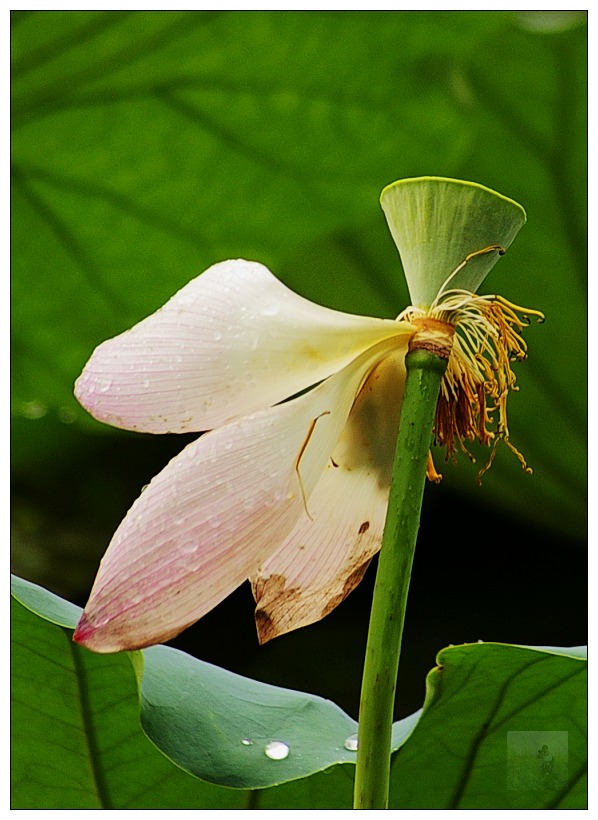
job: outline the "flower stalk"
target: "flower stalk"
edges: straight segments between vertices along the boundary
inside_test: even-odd
[[[444,324],[445,334],[437,321],[431,331],[423,329],[412,338],[406,360],[407,375],[393,470],[388,509],[373,598],[363,677],[359,719],[359,740],[355,782],[354,809],[384,809],[388,807],[392,724],[400,653],[410,580],[419,523],[436,407],[453,340],[454,328]]]

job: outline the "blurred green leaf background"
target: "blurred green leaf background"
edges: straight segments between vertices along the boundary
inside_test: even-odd
[[[406,715],[422,705],[424,676],[442,645],[479,639],[568,646],[585,642],[586,406],[586,84],[587,38],[585,12],[238,12],[24,11],[12,13],[12,364],[13,570],[81,605],[112,533],[144,484],[190,439],[183,436],[143,436],[114,431],[90,419],[71,396],[73,383],[95,346],[156,310],[179,288],[215,261],[240,256],[265,262],[289,286],[312,300],[350,312],[395,317],[408,303],[400,262],[377,201],[382,187],[398,178],[432,174],[478,181],[522,203],[529,222],[486,281],[485,289],[546,313],[546,324],[528,328],[529,360],[516,367],[520,390],[510,401],[510,436],[535,470],[530,478],[504,447],[480,489],[468,460],[443,466],[444,482],[427,490],[408,618],[398,715]],[[270,682],[329,696],[356,717],[372,570],[359,589],[327,620],[258,650],[252,623],[252,597],[244,587],[175,643],[205,659]]]

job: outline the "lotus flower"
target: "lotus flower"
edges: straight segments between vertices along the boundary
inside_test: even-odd
[[[505,397],[515,381],[508,361],[525,353],[518,309],[498,297],[477,297],[474,292],[526,219],[521,206],[479,185],[438,178],[420,178],[396,183],[384,190],[381,201],[403,261],[413,304],[393,320],[351,315],[318,306],[287,289],[267,268],[257,262],[234,260],[217,263],[180,290],[165,306],[130,330],[98,346],[75,385],[77,399],[96,419],[121,428],[152,433],[206,432],[182,450],[145,488],[117,530],[104,557],[74,640],[97,652],[139,648],[170,639],[203,616],[249,577],[256,600],[256,620],[260,642],[321,619],[342,601],[359,582],[382,540],[405,375],[404,357],[415,333],[434,339],[434,322],[456,329],[438,410],[434,437],[452,456],[474,438],[492,446],[508,437]],[[499,419],[494,427],[488,402],[495,401]],[[429,478],[439,479],[430,459]]]

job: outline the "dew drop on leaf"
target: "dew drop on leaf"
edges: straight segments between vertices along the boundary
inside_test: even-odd
[[[288,757],[290,749],[286,743],[282,741],[271,741],[266,746],[264,751],[267,757],[274,760],[282,760]]]
[[[346,738],[344,742],[344,746],[347,750],[352,751],[358,751],[358,738],[357,734],[353,734]]]

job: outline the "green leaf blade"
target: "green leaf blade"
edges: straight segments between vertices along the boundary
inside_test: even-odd
[[[520,647],[481,643],[447,648],[438,654],[439,666],[428,675],[428,694],[423,715],[411,738],[395,757],[392,781],[392,806],[396,808],[505,809],[554,808],[565,802],[583,808],[586,800],[583,783],[586,761],[585,705],[586,701],[586,665],[580,651]],[[568,766],[539,788],[539,759],[528,755],[527,764],[531,774],[520,783],[514,777],[519,733],[529,733],[531,742],[545,738]],[[431,772],[430,778],[417,779],[417,772]]]
[[[51,616],[61,620],[70,619],[75,607],[30,585],[19,584],[20,592],[30,587],[27,607],[12,599],[12,809],[33,809],[239,808],[245,805],[246,794],[215,787],[183,772],[155,749],[141,730],[139,719],[139,697],[135,673],[129,655],[97,656],[73,644],[70,630],[37,615],[29,608],[35,598]]]
[[[81,610],[29,582],[13,578],[13,700],[13,806],[17,808],[238,808],[248,805],[267,808],[343,808],[351,805],[354,754],[335,748],[356,724],[334,704],[304,693],[281,689],[239,677],[166,647],[108,656],[91,653],[72,644],[69,633]],[[391,776],[391,808],[582,808],[586,798],[585,683],[585,648],[527,647],[480,643],[446,648],[438,656],[439,666],[429,674],[424,710],[393,724],[394,761]],[[534,742],[543,735],[563,754],[562,737],[566,733],[567,780],[539,793],[536,788],[509,788],[509,757],[518,753],[516,733],[527,733]],[[289,740],[290,756],[284,760],[267,759],[262,744],[271,739]],[[137,654],[146,657],[141,696],[132,662]],[[217,785],[234,780],[257,793]],[[245,730],[254,732],[254,745],[242,745]],[[144,727],[163,753],[159,753],[141,729],[140,714]],[[201,775],[204,780],[186,773],[180,766]]]
[[[12,770],[13,808],[102,808],[102,802],[95,779],[88,750],[83,720],[78,708],[80,703],[75,671],[75,662],[67,645],[68,637],[63,631],[42,627],[33,640],[14,646],[11,660],[13,693],[11,718],[14,729],[36,728],[27,739],[27,744],[13,743]],[[17,634],[24,631],[27,617],[21,607],[15,606],[11,614],[13,628]],[[71,705],[56,712],[51,701],[55,699]],[[38,673],[33,679],[31,669],[36,669]],[[45,727],[42,734],[38,730],[41,723]],[[60,749],[60,764],[55,758]],[[51,699],[47,696],[50,691],[55,696]]]

